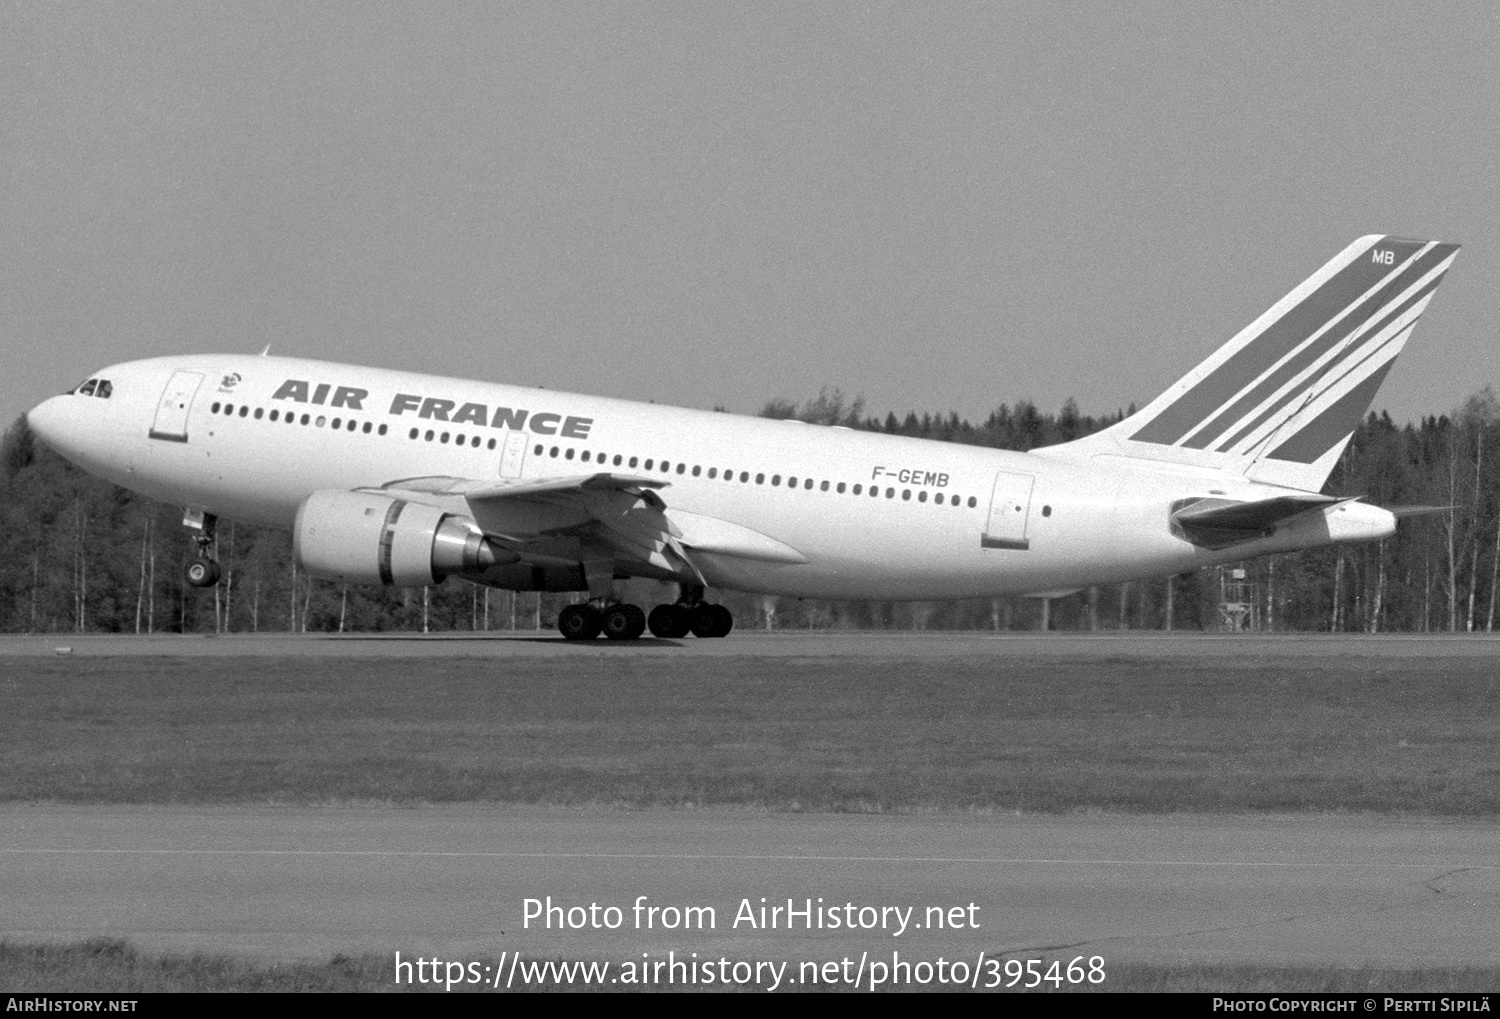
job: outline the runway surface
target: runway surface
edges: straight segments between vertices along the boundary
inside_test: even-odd
[[[566,641],[553,631],[455,631],[431,634],[377,634],[73,635],[0,635],[0,658],[15,656],[285,656],[365,658],[621,656],[632,657],[689,653],[696,657],[742,656],[851,659],[900,656],[925,661],[943,657],[1016,656],[1030,659],[1141,657],[1156,658],[1209,657],[1247,661],[1287,658],[1500,658],[1500,635],[1358,635],[1280,634],[1231,635],[1191,632],[947,632],[737,631],[725,639],[708,640]]]
[[[846,958],[907,959],[1102,956],[1106,966],[1124,962],[1302,965],[1493,965],[1500,938],[1500,827],[1484,822],[1356,816],[896,815],[892,816],[766,814],[745,810],[569,810],[514,807],[346,807],[162,808],[0,806],[0,937],[32,942],[117,935],[145,949],[289,958],[373,951],[461,960],[519,951],[530,957],[634,959],[697,952],[702,959],[824,961]],[[762,896],[768,904],[836,911],[860,923],[862,907],[876,907],[883,922],[869,929],[815,929],[758,926]],[[618,928],[551,929],[525,918],[525,899],[558,905],[620,909]],[[714,908],[715,923],[702,929],[662,929],[670,914],[638,927],[634,903]],[[745,899],[758,923],[734,922]],[[898,934],[899,912],[912,906],[906,931]],[[941,911],[944,929],[928,926]]]

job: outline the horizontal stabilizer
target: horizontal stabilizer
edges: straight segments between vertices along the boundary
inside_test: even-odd
[[[1410,517],[1432,515],[1451,511],[1462,507],[1446,505],[1416,505],[1412,506],[1387,507],[1388,511],[1394,516],[1399,519]]]
[[[1170,518],[1175,531],[1195,544],[1218,547],[1257,537],[1286,521],[1310,511],[1323,509],[1351,499],[1308,493],[1299,493],[1252,501],[1237,501],[1213,498],[1191,500],[1174,511]]]

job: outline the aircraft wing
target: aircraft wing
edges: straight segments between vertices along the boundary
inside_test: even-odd
[[[1238,501],[1214,498],[1191,500],[1173,511],[1170,518],[1174,530],[1196,544],[1218,547],[1254,538],[1293,518],[1309,512],[1323,509],[1352,499],[1311,493],[1296,493],[1249,501]]]
[[[471,500],[512,499],[571,493],[618,491],[645,496],[653,490],[668,487],[670,483],[662,480],[603,472],[593,474],[531,481],[504,479],[484,481],[446,476],[429,476],[403,479],[385,483],[384,489],[438,495],[456,495]]]
[[[525,557],[531,555],[568,559],[625,561],[645,566],[645,575],[691,576],[700,583],[707,583],[694,557],[701,552],[792,564],[809,562],[799,551],[767,535],[721,519],[671,509],[658,491],[670,487],[669,481],[603,472],[535,481],[515,479],[483,480],[438,476],[402,479],[381,487],[383,492],[433,504],[472,517],[488,536]]]

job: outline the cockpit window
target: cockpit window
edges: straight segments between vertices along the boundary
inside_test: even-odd
[[[109,398],[112,394],[112,383],[108,380],[100,379],[94,395],[100,398]]]
[[[77,391],[81,395],[91,396],[94,395],[97,383],[96,379],[90,379],[80,386]]]

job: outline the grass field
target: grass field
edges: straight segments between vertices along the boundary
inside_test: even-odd
[[[127,942],[116,939],[96,939],[68,945],[32,946],[0,941],[0,986],[26,989],[26,993],[115,993],[254,991],[269,992],[388,992],[449,993],[442,984],[394,984],[392,956],[337,956],[324,963],[269,963],[209,955],[156,955],[138,952]],[[1359,993],[1484,993],[1500,985],[1500,968],[1351,969],[1335,967],[1279,968],[1248,966],[1158,966],[1115,965],[1103,985],[1061,985],[1064,992]],[[532,991],[630,990],[626,987],[567,985],[553,981],[526,987]],[[458,983],[451,988],[454,993],[493,993],[487,987]],[[1015,993],[1056,993],[1050,984],[1036,990],[1010,989]],[[923,990],[921,986],[902,986],[898,990]],[[825,987],[821,990],[855,990],[849,987]],[[761,992],[759,987],[727,988]],[[930,991],[954,988],[929,986]]]
[[[1495,815],[1500,808],[1500,677],[1484,657],[1386,662],[1377,657],[1219,659],[1213,656],[945,659],[867,656],[853,662],[824,658],[636,656],[486,658],[486,656],[360,661],[304,658],[10,658],[0,685],[0,800],[154,804],[370,801],[660,805],[746,804],[774,810],[895,811],[966,809],[1181,811],[1387,811],[1443,815]]]

